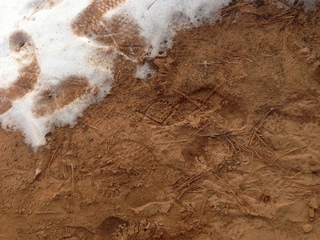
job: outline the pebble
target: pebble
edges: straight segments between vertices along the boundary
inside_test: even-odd
[[[313,219],[315,217],[315,213],[314,208],[310,208],[309,211],[309,217]]]
[[[313,230],[313,226],[310,224],[306,224],[302,226],[303,231],[306,233],[308,233],[312,231]]]
[[[309,200],[308,205],[312,208],[317,209],[319,207],[317,201],[317,196],[315,195]]]

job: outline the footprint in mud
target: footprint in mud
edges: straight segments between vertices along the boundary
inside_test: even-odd
[[[10,109],[12,105],[12,101],[22,97],[34,89],[37,80],[40,73],[40,68],[36,56],[36,48],[31,37],[25,32],[21,31],[17,31],[12,33],[9,40],[10,49],[13,53],[16,60],[20,68],[19,72],[19,76],[15,83],[7,89],[0,89],[0,114],[4,113]]]
[[[103,19],[104,14],[125,1],[123,0],[95,0],[73,21],[72,28],[75,34],[79,36],[84,36],[96,43],[103,48],[106,44],[112,47],[112,50],[102,52],[108,55],[115,55],[111,51],[119,54],[133,61],[142,59],[146,52],[145,44],[145,40],[140,34],[140,30],[135,20],[127,16],[118,14],[107,20]],[[22,30],[20,30],[11,34],[9,42],[11,50],[19,66],[19,76],[12,86],[6,89],[0,89],[0,114],[7,112],[12,106],[13,101],[22,98],[27,94],[33,91],[36,87],[41,70],[37,58],[36,53],[37,49],[30,35]],[[89,86],[89,79],[76,76],[70,76],[69,78],[61,80],[60,84],[46,88],[35,97],[35,105],[33,112],[38,116],[42,116],[47,115],[67,105],[82,96],[87,94],[91,90]],[[90,64],[96,66],[95,59],[88,59]]]
[[[104,14],[108,11],[116,7],[125,1],[123,0],[93,0],[91,4],[81,13],[78,16],[73,23],[72,27],[74,32],[79,35],[83,35],[88,37],[92,37],[94,34],[98,34],[105,31],[104,27],[101,25],[101,21],[103,17]]]
[[[203,110],[207,108],[211,109],[218,105],[221,100],[221,96],[213,97],[213,96],[217,95],[214,87],[200,87],[200,88],[187,94],[183,93],[179,91],[175,90],[176,95],[164,98],[160,98],[154,101],[145,111],[145,116],[153,121],[158,124],[167,124],[171,125],[181,121],[185,119],[189,114],[198,109]]]
[[[146,166],[153,163],[155,159],[154,153],[153,152],[148,145],[145,145],[144,140],[138,141],[130,139],[118,137],[112,141],[110,144],[108,152],[109,152],[109,158],[113,160],[118,168],[118,170],[122,170],[128,174],[132,174],[136,176],[148,175],[152,169],[148,169]]]
[[[158,99],[153,102],[147,109],[145,113],[145,116],[157,123],[159,124],[163,124],[169,116],[173,113],[174,109],[177,104],[177,99],[176,99],[173,97],[168,97],[164,99]]]
[[[113,9],[124,2],[124,0],[95,0],[76,18],[72,25],[72,28],[75,34],[86,37],[99,45],[105,46],[103,45],[111,46],[119,54],[133,61],[141,60],[146,53],[146,47],[145,39],[141,36],[139,27],[135,20],[128,15],[116,14],[111,18],[107,20],[103,18],[105,13],[110,10]]]
[[[35,99],[35,107],[33,108],[33,112],[36,116],[40,117],[51,114],[55,111],[62,108],[70,103],[74,101],[78,98],[85,95],[91,90],[88,78],[84,78],[73,76],[66,79],[59,84],[50,88],[45,89],[38,94]]]
[[[0,89],[0,114],[2,114],[9,110],[12,106],[13,101],[23,97],[34,90],[38,80],[41,70],[36,57],[36,47],[30,35],[23,31],[17,31],[11,34],[9,42],[10,48],[14,55],[16,60],[20,66],[19,75],[18,79],[14,83],[14,84],[7,89]],[[90,89],[88,79],[81,77],[71,76],[64,80],[59,84],[48,89],[45,89],[36,96],[35,106],[33,112],[38,116],[42,116],[53,113],[55,111],[65,106],[87,93]]]

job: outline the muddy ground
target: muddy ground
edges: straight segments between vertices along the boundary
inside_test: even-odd
[[[25,144],[20,133],[0,130],[0,239],[193,239],[198,240],[221,239],[319,239],[320,233],[319,205],[320,197],[320,11],[305,13],[299,5],[281,9],[258,0],[254,4],[238,3],[222,10],[223,18],[214,26],[206,26],[181,32],[176,36],[173,47],[167,57],[148,61],[158,71],[154,77],[145,82],[134,78],[135,67],[132,62],[119,58],[116,71],[113,91],[102,103],[91,106],[74,128],[59,128],[47,135],[48,145],[37,153]]]

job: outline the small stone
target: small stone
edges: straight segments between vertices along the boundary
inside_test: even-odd
[[[303,231],[306,233],[308,233],[312,231],[313,230],[313,226],[310,224],[304,224],[306,225],[302,226]]]
[[[315,213],[314,208],[310,208],[309,211],[309,217],[313,219],[315,217]]]
[[[308,204],[311,208],[318,209],[319,206],[318,205],[317,196],[315,195],[309,200]]]

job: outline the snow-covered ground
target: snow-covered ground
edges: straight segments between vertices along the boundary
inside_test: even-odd
[[[142,60],[166,55],[166,51],[173,45],[172,40],[176,32],[181,29],[199,26],[205,22],[215,22],[219,16],[219,10],[229,4],[230,0],[95,0],[81,0],[77,1],[69,0],[0,0],[0,121],[3,129],[21,130],[25,136],[26,142],[35,148],[46,144],[45,136],[55,126],[75,125],[77,119],[90,104],[100,101],[110,92],[113,80],[113,61],[117,55],[121,55],[137,64],[137,77],[144,78],[155,73],[147,63],[142,65]],[[306,5],[310,8],[314,8],[317,0],[305,0]],[[73,87],[78,90],[72,92]]]

